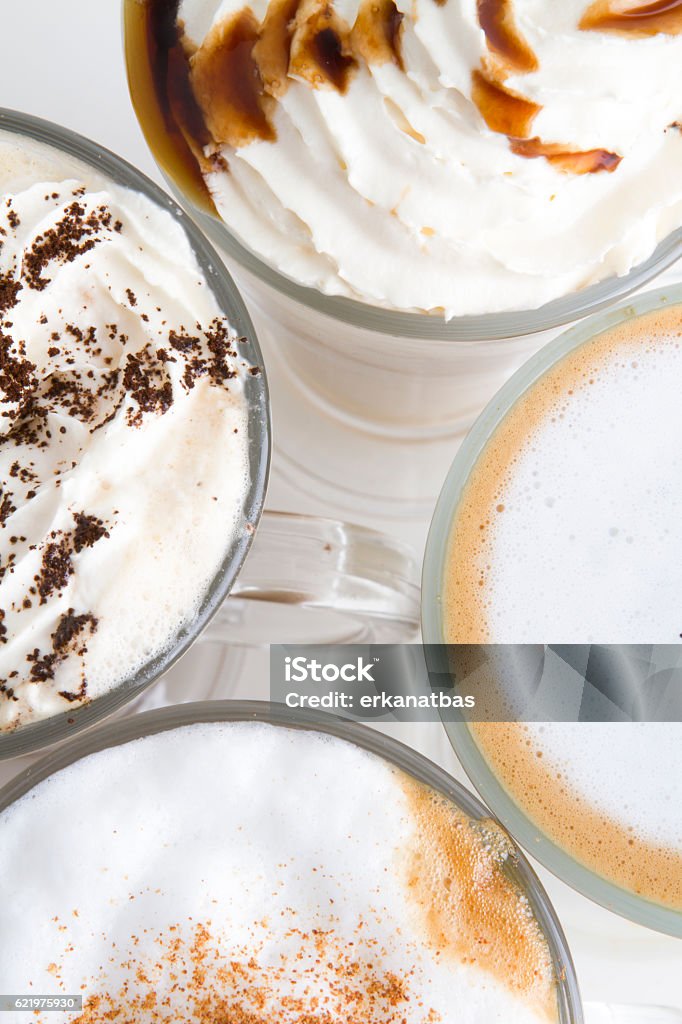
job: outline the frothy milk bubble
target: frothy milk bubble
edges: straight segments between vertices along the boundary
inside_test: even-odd
[[[474,823],[450,803],[378,757],[325,735],[253,723],[194,725],[144,738],[88,757],[44,781],[0,817],[0,932],[7,937],[0,959],[0,991],[83,992],[87,1009],[79,1020],[93,1022],[122,1007],[138,1021],[330,1022],[389,1024],[450,1022],[453,1005],[462,1024],[533,1024],[558,1018],[551,954],[525,898],[504,876],[509,841],[489,822]]]
[[[677,643],[682,633],[680,552],[682,548],[682,409],[679,386],[682,378],[682,308],[642,316],[597,337],[561,361],[520,399],[493,436],[473,472],[456,517],[450,547],[450,573],[446,589],[446,632],[453,641],[504,643]],[[682,728],[676,723],[480,726],[475,730],[493,766],[518,800],[553,837],[607,876],[664,903],[682,907]]]

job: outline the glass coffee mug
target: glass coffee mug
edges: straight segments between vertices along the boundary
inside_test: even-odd
[[[489,820],[489,812],[477,799],[441,769],[410,748],[369,728],[320,712],[287,710],[281,706],[258,702],[211,701],[190,706],[170,707],[107,724],[50,753],[28,771],[20,773],[0,791],[0,846],[2,842],[3,816],[15,803],[46,779],[52,779],[65,769],[90,756],[140,738],[203,723],[266,723],[272,726],[335,737],[370,753],[394,766],[419,783],[436,791],[474,822]],[[679,1024],[682,1014],[662,1008],[616,1006],[582,1002],[572,960],[560,924],[543,888],[522,853],[514,848],[512,855],[505,858],[502,871],[512,886],[525,900],[545,939],[553,967],[557,1022],[564,1024]],[[148,863],[156,863],[153,853],[154,836],[146,836],[144,840]],[[74,821],[78,821],[78,791],[74,790],[70,799],[73,805]],[[35,879],[39,893],[47,879]],[[219,815],[214,820],[216,827],[224,827]],[[290,806],[296,792],[286,794]],[[21,901],[21,890],[14,890],[14,896]],[[302,787],[299,798],[304,801],[306,789]],[[315,785],[314,779],[307,778],[307,786]],[[35,821],[36,830],[41,828],[41,821]],[[147,759],[150,771],[156,770]]]
[[[632,324],[636,326],[638,317],[657,316],[665,325],[667,316],[677,318],[674,322],[682,321],[682,289],[679,285],[641,295],[628,304],[590,318],[557,339],[534,357],[514,375],[484,411],[463,443],[453,463],[440,496],[432,522],[424,561],[422,593],[422,630],[425,643],[440,645],[454,634],[448,634],[446,623],[445,593],[453,594],[451,578],[449,574],[451,554],[455,549],[453,525],[463,502],[463,496],[475,470],[479,467],[484,453],[495,452],[495,432],[503,425],[508,425],[513,411],[518,410],[532,423],[533,410],[541,406],[520,406],[520,402],[533,392],[533,386],[561,366],[563,360],[575,356],[570,367],[581,366],[585,377],[583,388],[587,393],[587,386],[595,382],[587,376],[597,376],[584,368],[593,366],[594,362],[589,361],[590,344],[602,338],[606,344],[613,336],[610,332],[627,332]],[[621,881],[615,881],[614,868],[604,863],[605,870],[603,875],[598,869],[597,858],[590,863],[580,857],[577,846],[571,851],[563,845],[557,834],[550,834],[548,826],[540,824],[534,817],[529,804],[524,807],[523,801],[532,799],[527,793],[537,791],[541,803],[553,799],[546,789],[544,794],[541,789],[543,783],[537,780],[529,782],[524,768],[513,769],[524,774],[517,777],[525,779],[526,795],[522,796],[521,784],[517,781],[515,790],[501,778],[501,773],[495,771],[491,762],[476,738],[476,729],[462,719],[455,722],[446,722],[445,727],[456,754],[470,779],[484,800],[512,835],[550,871],[573,888],[597,903],[635,922],[674,936],[682,937],[682,908],[651,896],[646,898],[633,888],[629,888]],[[649,723],[647,714],[641,714],[638,719],[636,711],[632,721],[628,715],[622,722],[599,718],[587,723],[570,718],[570,729],[633,729],[661,728],[657,721]],[[564,669],[563,675],[555,668],[556,675],[549,674],[542,678],[550,688],[550,698],[557,694],[566,695],[569,685],[581,686],[583,681],[571,665],[561,662],[558,669]],[[632,697],[638,682],[629,677],[625,669],[626,659],[618,660],[616,652],[610,663],[599,662],[613,673],[613,684],[623,692],[629,689],[630,706],[637,708],[637,700]],[[532,645],[528,644],[525,654],[519,653],[519,664],[523,662],[524,684],[530,690],[534,684],[530,680],[533,675],[533,664],[547,664],[547,645]],[[531,507],[524,506],[524,535],[520,547],[515,548],[516,563],[527,574],[533,573],[524,557],[524,545],[538,546],[538,535],[534,529]],[[661,814],[666,816],[667,836],[673,828],[675,820],[679,820],[681,830],[680,804],[674,795],[676,783],[674,765],[670,765],[668,773],[672,794],[666,803],[661,796]],[[551,612],[552,591],[561,591],[564,581],[559,573],[554,573],[549,580],[543,578],[538,584],[537,601],[542,603]],[[485,466],[495,466],[499,482],[510,466],[515,465],[513,443],[509,442],[509,448],[500,448],[503,443],[498,437],[498,448],[504,452],[498,464],[491,455]],[[566,544],[574,539],[562,518],[560,509],[564,506],[559,505],[558,519],[546,536],[554,536],[556,545]],[[620,583],[612,585],[609,596],[614,601],[614,607],[630,607],[628,603],[630,592],[622,576],[618,576]],[[582,451],[582,456],[573,456],[580,460],[581,472],[589,472],[591,465],[591,453],[599,448],[598,437],[585,443],[583,450],[576,447],[583,442],[577,441],[575,451]],[[572,485],[577,508],[581,499],[585,504],[586,522],[597,514],[589,504],[590,498],[577,479]],[[549,387],[541,393],[545,396],[557,394],[561,396],[561,403],[565,403],[565,394],[572,395],[573,391],[565,391],[574,384],[568,383],[559,388],[559,373],[549,378]],[[534,592],[530,591],[525,595],[516,595],[511,588],[506,588],[508,593],[532,624],[532,608],[528,607],[529,595],[532,602]],[[625,533],[614,526],[609,530],[603,530],[605,544],[620,537],[624,543],[636,543],[637,537],[625,537]],[[676,723],[676,711],[672,719],[662,726],[668,733],[666,742],[671,741],[676,729],[682,740],[682,725]],[[620,364],[613,362],[633,374],[639,373],[637,355],[631,355]],[[623,462],[620,472],[624,481],[629,479],[628,474],[637,474],[637,466]],[[613,769],[605,756],[604,764],[592,766],[606,778],[610,777]],[[554,398],[550,398],[542,408],[547,418],[540,421],[544,424],[555,411]],[[562,404],[561,413],[551,422],[557,422],[561,419],[575,423],[566,411],[566,405]],[[570,819],[576,834],[580,836],[581,822],[576,814],[576,820]],[[630,786],[630,792],[622,797],[622,803],[627,807],[628,799],[635,800],[634,791]],[[672,852],[669,870],[674,871],[674,865],[679,863],[679,854]],[[471,529],[478,529],[476,524],[480,521],[469,516],[466,522],[473,524]],[[609,495],[608,486],[600,479],[599,489]],[[489,743],[500,742],[498,734],[491,733]],[[505,504],[499,504],[497,509],[501,517],[505,515]],[[569,479],[567,466],[561,462],[564,479]],[[608,734],[595,732],[593,737],[605,739]],[[549,713],[547,721],[563,722]],[[637,387],[637,378],[629,377],[632,387]],[[547,641],[563,641],[565,637],[552,638],[548,636]],[[586,640],[601,640],[600,636],[585,636]],[[671,336],[679,331],[679,324],[672,327]],[[511,428],[502,437],[506,439],[512,437]],[[547,498],[546,504],[552,508],[555,500]],[[655,434],[648,438],[649,443],[656,444]],[[613,429],[613,423],[606,417],[603,421]],[[536,476],[542,472],[537,469],[537,462],[533,461]],[[641,692],[634,697],[647,701]],[[633,763],[633,772],[638,773],[638,765]],[[591,828],[598,830],[595,817]],[[665,756],[657,749],[655,756]],[[537,728],[548,730],[549,726],[545,725]],[[612,561],[607,564],[613,568],[616,563]],[[629,409],[627,415],[631,417],[631,407],[625,406]],[[540,498],[537,504],[532,508],[540,508]],[[522,423],[518,417],[513,424]],[[624,628],[621,623],[620,640]],[[469,552],[469,547],[458,549]],[[618,336],[628,339],[626,333]],[[463,554],[463,563],[469,564]],[[536,580],[535,576],[530,574],[529,579]],[[529,721],[521,716],[520,722]],[[527,763],[519,759],[518,765]],[[504,502],[504,497],[494,499]],[[647,639],[639,635],[638,640]],[[617,517],[617,508],[613,514]],[[472,570],[471,579],[475,579]],[[574,380],[572,375],[567,380]],[[594,627],[599,633],[599,626]],[[532,760],[532,753],[527,756]],[[566,607],[572,607],[569,602]],[[545,632],[551,631],[546,627]]]
[[[173,129],[155,99],[156,87],[147,52],[154,0],[123,0],[125,47],[130,94],[144,135],[168,185],[226,259],[252,314],[272,373],[274,410],[287,427],[276,439],[280,467],[303,487],[340,507],[350,477],[356,502],[362,497],[369,510],[405,517],[429,515],[451,457],[453,438],[462,436],[489,399],[519,365],[567,325],[618,300],[661,273],[682,253],[682,231],[674,231],[645,262],[623,277],[611,278],[533,310],[458,317],[447,322],[437,315],[392,311],[302,286],[263,261],[210,210],[196,187],[197,168],[190,169],[178,158]],[[352,448],[355,461],[343,458]],[[315,431],[310,430],[310,418],[315,417]]]
[[[301,642],[321,636],[342,642],[346,637],[363,636],[388,640],[410,639],[419,621],[415,563],[407,549],[375,532],[335,522],[263,511],[270,463],[271,431],[266,373],[256,375],[245,375],[244,390],[248,408],[248,449],[250,480],[237,530],[195,617],[180,630],[171,646],[109,692],[81,706],[0,734],[0,759],[27,754],[71,736],[128,704],[168,671],[208,625],[239,578],[239,614],[222,611],[222,627],[226,642],[252,643],[254,632],[266,638],[281,614],[288,630],[293,622]],[[21,113],[0,109],[0,131],[46,145],[110,178],[115,184],[138,192],[169,213],[181,225],[219,306],[242,341],[240,351],[251,365],[262,366],[262,358],[251,320],[234,283],[213,249],[193,223],[165,193],[132,166],[100,146],[65,129]],[[244,573],[245,560],[257,531],[259,535]]]

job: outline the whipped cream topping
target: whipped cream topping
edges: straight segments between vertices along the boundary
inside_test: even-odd
[[[314,733],[248,722],[193,725],[150,736],[92,755],[47,779],[0,816],[0,930],[9,937],[0,960],[0,987],[3,991],[83,993],[84,1009],[73,1024],[131,1019],[146,1024],[271,1024],[547,1024],[558,1019],[554,963],[526,896],[508,878],[509,840],[492,822],[474,823],[447,800],[377,757],[347,743]],[[37,828],[50,842],[34,842]]]
[[[165,649],[196,610],[237,528],[248,480],[246,403],[243,394],[244,361],[239,358],[237,341],[203,275],[180,224],[144,196],[118,186],[55,151],[4,133],[0,138],[0,724],[5,730],[65,710],[106,692]]]
[[[570,0],[556,5],[533,0],[347,0],[254,0],[180,0],[177,15],[179,38],[169,68],[186,81],[169,88],[170,105],[199,162],[215,207],[230,229],[261,258],[299,283],[393,309],[417,309],[451,316],[531,308],[614,275],[622,275],[651,255],[657,243],[682,224],[682,5],[648,5],[649,15],[630,16],[633,4]],[[177,99],[188,86],[195,100],[183,104]]]

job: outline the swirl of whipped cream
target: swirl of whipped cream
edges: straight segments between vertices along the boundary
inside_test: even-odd
[[[590,5],[581,0],[552,4],[529,0],[264,0],[180,0],[175,25],[199,119],[175,104],[178,121],[198,160],[215,207],[230,229],[264,260],[300,283],[388,308],[426,310],[451,316],[535,307],[610,276],[624,274],[651,255],[658,242],[682,224],[682,5],[665,2],[634,10],[634,1],[602,0]]]
[[[144,196],[118,186],[45,147],[2,134],[0,148],[0,730],[57,713],[106,692],[171,643],[179,628],[193,616],[237,529],[248,480],[246,402],[243,393],[244,364],[236,352],[237,341],[201,271],[180,224]]]

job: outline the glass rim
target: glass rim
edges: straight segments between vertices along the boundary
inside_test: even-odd
[[[625,297],[655,277],[682,256],[682,226],[660,241],[651,255],[623,276],[612,276],[565,296],[561,296],[533,310],[509,311],[454,317],[448,321],[434,314],[393,310],[342,296],[326,294],[313,287],[302,285],[264,261],[231,231],[222,220],[203,211],[178,186],[171,171],[157,156],[146,125],[138,118],[135,100],[136,90],[143,87],[133,78],[131,57],[132,47],[128,27],[128,11],[131,4],[144,4],[147,0],[122,0],[123,36],[128,87],[137,121],[153,157],[170,190],[189,210],[206,235],[243,269],[279,293],[301,305],[350,326],[399,337],[440,342],[463,342],[492,341],[528,335],[563,326],[604,308]]]
[[[44,755],[39,762],[22,771],[0,789],[0,814],[45,779],[81,759],[105,749],[158,733],[201,723],[234,722],[258,722],[291,729],[320,732],[348,742],[391,763],[418,781],[438,791],[473,820],[491,819],[490,811],[483,803],[443,769],[412,748],[395,739],[367,726],[326,712],[304,709],[292,710],[281,704],[259,701],[210,700],[164,707],[105,724]],[[582,1003],[575,969],[566,938],[554,908],[530,863],[512,838],[514,856],[508,860],[511,881],[522,890],[547,941],[554,969],[559,1024],[583,1024]]]
[[[623,299],[655,278],[682,257],[682,227],[659,243],[650,257],[621,277],[610,277],[565,296],[561,296],[535,309],[459,316],[446,320],[433,314],[390,310],[354,299],[324,293],[312,287],[301,285],[266,263],[233,234],[223,222],[201,210],[182,191],[168,172],[159,164],[165,181],[180,203],[185,204],[206,235],[242,268],[279,293],[301,305],[350,326],[388,335],[446,343],[500,341],[560,328],[600,311]]]
[[[246,339],[240,346],[240,352],[248,362],[261,368],[261,374],[243,374],[244,395],[248,411],[248,443],[249,479],[239,520],[231,542],[220,563],[195,616],[183,624],[166,648],[109,691],[76,708],[68,708],[53,715],[0,733],[0,761],[33,752],[74,735],[117,710],[140,694],[181,657],[208,623],[230,590],[245,560],[263,509],[271,459],[271,424],[267,379],[261,352],[251,318],[231,276],[217,253],[182,208],[155,183],[131,164],[99,144],[71,130],[28,114],[0,107],[0,132],[27,138],[58,151],[88,166],[117,185],[138,192],[170,214],[183,229],[193,252],[220,309],[237,335]]]
[[[428,534],[422,572],[422,632],[424,643],[444,644],[442,601],[445,571],[452,524],[464,489],[472,471],[495,431],[513,407],[541,377],[572,351],[619,324],[665,307],[682,305],[682,284],[674,284],[668,287],[649,291],[628,302],[584,320],[549,343],[517,370],[487,405],[462,443],[450,467],[438,499]],[[606,879],[574,858],[548,837],[517,804],[497,778],[474,740],[466,721],[443,722],[456,754],[475,789],[517,841],[555,876],[588,898],[623,917],[658,931],[682,938],[682,912],[654,903]]]

